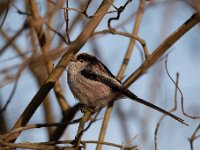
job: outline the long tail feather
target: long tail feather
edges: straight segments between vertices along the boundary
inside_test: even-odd
[[[178,117],[163,109],[151,103],[139,98],[130,91],[129,90],[125,90],[124,92],[123,90],[123,94],[128,97],[135,101],[145,105],[146,106],[158,111],[169,116],[183,124],[189,126],[188,124],[184,122],[184,120]]]

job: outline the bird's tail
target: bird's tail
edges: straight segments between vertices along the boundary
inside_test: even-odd
[[[125,90],[124,92],[123,90],[123,94],[128,97],[135,101],[140,103],[144,105],[160,112],[169,116],[183,124],[187,125],[188,127],[188,124],[184,122],[184,120],[178,117],[163,109],[151,103],[139,98],[134,94],[130,91],[129,90]]]

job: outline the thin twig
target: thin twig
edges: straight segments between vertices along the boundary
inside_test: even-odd
[[[91,114],[91,112],[87,109],[85,109],[84,112],[84,114],[79,124],[78,130],[74,141],[73,144],[74,142],[74,147],[76,147],[78,149],[80,145],[82,136],[83,135],[85,123],[87,122]]]
[[[74,117],[76,113],[81,109],[78,108],[82,107],[82,104],[79,103],[75,105],[76,106],[71,107],[64,112],[63,117],[59,122],[71,122],[71,121]],[[59,139],[63,133],[64,131],[68,126],[66,125],[62,126],[57,127],[51,134],[50,137],[51,142],[53,140],[57,140],[55,141],[59,140]]]
[[[117,11],[117,16],[115,17],[111,17],[108,21],[108,28],[112,31],[113,28],[111,26],[111,21],[115,20],[119,20],[121,13],[125,10],[126,6],[133,0],[127,0],[127,2],[122,6],[121,6],[118,8],[113,5],[113,6]]]
[[[84,11],[87,15],[87,10],[92,0],[88,0],[84,10]]]
[[[110,33],[116,35],[114,34],[119,35],[121,35],[122,36],[131,38],[132,40],[136,40],[142,45],[146,59],[150,58],[149,57],[149,55],[145,40],[144,40],[138,36],[136,35],[131,34],[126,32],[118,31],[113,28],[112,31],[109,29],[105,29],[101,31],[94,32],[93,36],[100,34],[105,34]],[[126,59],[124,63],[126,63],[127,60]]]
[[[25,26],[22,27],[22,28],[18,30],[16,34],[11,38],[10,37],[10,41],[5,44],[0,50],[0,55],[4,54],[2,53],[6,51],[5,50],[12,44],[10,43],[13,43],[18,36],[24,31]]]
[[[192,119],[200,119],[200,116],[193,116],[186,113],[184,109],[184,97],[182,92],[178,84],[176,85],[174,80],[173,80],[169,74],[169,72],[168,72],[167,73],[171,80],[176,86],[177,89],[181,95],[181,108],[183,115],[184,115]],[[166,70],[168,71],[167,67],[167,64],[166,66]],[[167,63],[167,59],[166,58],[166,63],[165,64]]]
[[[46,0],[48,1],[55,6],[60,9],[63,9],[67,11],[75,11],[83,15],[85,15],[83,16],[89,19],[93,18],[94,17],[98,17],[106,15],[111,13],[115,13],[119,11],[114,10],[116,11],[109,11],[105,13],[96,13],[93,15],[89,16],[84,8],[84,10],[82,10],[75,8],[68,8],[70,7],[66,8],[65,6],[65,8],[57,6],[56,3],[51,0]],[[89,6],[87,2],[86,8]]]
[[[101,111],[97,112],[95,116],[92,118],[90,118],[90,122],[86,128],[85,128],[83,132],[87,131],[93,123],[97,121],[97,120],[101,120],[96,118],[98,117],[98,116],[100,112]]]
[[[19,13],[21,15],[31,16],[32,14],[28,12],[25,12],[21,10],[17,7],[13,1],[10,1],[10,5],[11,5],[16,9],[17,13]]]
[[[10,1],[7,2],[7,7],[5,13],[5,14],[0,25],[0,29],[2,29],[4,23],[8,14],[10,6],[9,8],[9,5]]]
[[[18,77],[15,82],[12,90],[8,99],[6,100],[6,104],[0,109],[0,113],[4,112],[11,101],[15,93],[17,86],[18,85],[19,77]]]
[[[76,148],[69,146],[64,146],[64,145],[59,147],[59,146],[54,147],[56,146],[54,145],[63,144],[70,144],[74,141],[72,140],[65,140],[63,141],[51,141],[47,142],[31,143],[10,143],[2,141],[0,144],[4,147],[2,147],[2,150],[4,150],[3,148],[5,147],[5,149],[8,148],[15,148],[30,149],[34,149],[45,150],[43,149],[53,150],[58,149],[58,150],[62,149],[71,150],[77,150]],[[121,145],[109,142],[102,142],[90,140],[86,141],[85,139],[85,141],[81,141],[81,142],[83,145],[88,144],[101,144],[112,147],[119,148],[121,150],[138,150],[137,146],[126,147],[123,145]]]
[[[191,150],[194,150],[194,148],[193,144],[196,139],[200,137],[200,133],[198,136],[197,134],[199,130],[200,132],[200,124],[199,124],[192,135],[190,136],[192,137],[188,138],[188,142],[189,140]]]
[[[69,16],[68,9],[64,9],[64,14],[66,25],[66,36],[68,40],[67,44],[68,43],[70,43],[69,30]],[[66,0],[66,8],[69,8],[68,4],[68,0]]]
[[[77,119],[72,121],[68,122],[70,121],[63,122],[59,122],[45,123],[40,123],[27,125],[23,127],[20,127],[11,131],[9,133],[2,135],[1,134],[1,139],[5,139],[13,134],[23,131],[31,129],[40,128],[46,127],[63,126],[74,124],[79,123],[81,119]]]
[[[62,39],[64,43],[68,45],[69,43],[69,38],[67,42],[65,38],[60,32],[59,32],[48,24],[48,23],[44,21],[45,25],[52,31],[56,34]]]
[[[10,149],[14,149],[18,148],[23,149],[30,149],[45,150],[43,149],[48,150],[56,150],[54,149],[59,150],[63,150],[63,147],[58,147],[46,145],[37,144],[27,143],[14,143],[2,142],[1,145],[5,147],[5,150]],[[65,149],[69,150],[76,150],[76,149],[69,147]]]
[[[25,68],[27,66],[22,65],[22,67],[21,65],[17,73],[16,74],[16,80],[14,84],[13,88],[9,97],[7,101],[6,100],[6,104],[3,106],[4,107],[0,109],[0,113],[1,113],[6,110],[7,107],[11,101],[14,95],[17,88],[18,83],[20,76],[22,72]]]
[[[175,111],[177,108],[177,95],[178,87],[177,89],[179,80],[179,75],[177,72],[176,77],[176,83],[170,75],[167,67],[167,59],[166,57],[165,64],[165,69],[167,73],[168,76],[171,80],[175,86],[175,90],[174,101],[174,107],[170,110],[169,111],[170,113]],[[156,126],[154,134],[154,142],[155,150],[158,150],[158,137],[157,139],[158,135],[158,131],[160,127],[160,125],[165,116],[167,115],[163,114],[160,118]]]

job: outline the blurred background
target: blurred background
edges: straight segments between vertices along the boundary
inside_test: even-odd
[[[38,90],[45,79],[57,63],[68,46],[67,42],[74,41],[91,18],[88,18],[77,10],[84,10],[88,1],[86,0],[68,0],[68,8],[77,8],[68,12],[68,32],[66,35],[66,23],[64,11],[66,4],[66,0],[38,0],[37,3],[38,12],[42,18],[43,24],[42,28],[46,35],[48,44],[47,52],[41,50],[41,45],[38,40],[37,35],[33,27],[24,25],[26,21],[31,15],[29,2],[25,0],[16,0],[12,1],[0,0],[0,22],[1,26],[0,31],[0,109],[6,108],[0,113],[0,122],[1,134],[8,132],[13,126],[17,120]],[[183,94],[185,112],[190,115],[200,117],[200,66],[200,25],[198,24],[181,37],[149,70],[130,86],[130,90],[140,97],[168,110],[174,108],[174,97],[176,89],[174,84],[167,74],[166,66],[166,59],[169,74],[176,82],[176,74],[179,73],[179,87]],[[106,134],[105,140],[113,143],[129,145],[137,145],[140,150],[148,150],[155,149],[154,142],[154,133],[158,122],[162,114],[132,101],[128,99],[123,99],[115,103]],[[200,11],[200,0],[150,0],[145,2],[144,11],[141,18],[141,23],[139,27],[138,36],[145,40],[150,54],[172,33],[196,12]],[[128,37],[111,34],[98,34],[90,38],[85,45],[81,48],[80,52],[86,52],[97,56],[111,71],[116,76],[122,63],[130,41]],[[177,94],[178,107],[174,114],[184,119],[189,125],[189,127],[183,125],[169,117],[165,117],[162,121],[158,133],[158,149],[167,150],[179,149],[186,150],[191,149],[188,140],[200,123],[199,119],[193,119],[184,115],[181,110],[181,95],[179,91]],[[54,91],[52,89],[46,98],[46,102],[39,107],[29,122],[29,124],[57,122],[61,121],[62,116],[62,112],[58,101]],[[137,17],[139,5],[141,1],[135,0],[127,4],[119,19],[111,22],[112,27],[119,31],[126,32],[131,34]],[[140,43],[136,41],[130,60],[122,81],[124,81],[142,64],[145,59],[143,49]],[[50,129],[43,128],[24,131],[17,140],[17,142],[37,142],[48,141]],[[84,133],[83,140],[98,140],[98,138],[106,107],[99,113],[98,120]],[[64,94],[64,98],[71,107],[78,103],[73,96],[69,89],[67,82],[67,74],[65,70],[59,81]],[[115,7],[125,6],[126,1],[114,1],[114,6],[110,7],[109,11],[116,11],[106,15],[95,31],[100,31],[108,28],[108,22],[109,18],[118,16]],[[78,123],[67,127],[59,140],[74,139],[77,131]],[[47,72],[43,64],[36,57],[52,51],[54,55],[49,55],[48,60],[53,61]],[[98,0],[92,0],[87,9],[88,16],[92,16],[102,2]],[[194,149],[200,149],[200,143],[198,138],[194,143]],[[95,149],[96,144],[87,144],[87,149]],[[74,119],[82,117],[82,113],[79,110]],[[104,146],[103,149],[117,149],[112,147]],[[65,42],[59,34],[65,37]],[[32,22],[34,26],[38,22]]]

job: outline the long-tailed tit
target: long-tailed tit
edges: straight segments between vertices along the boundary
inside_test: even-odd
[[[107,105],[110,102],[121,96],[125,96],[130,98],[131,99],[143,104],[160,112],[167,115],[184,124],[186,124],[182,119],[157,106],[151,103],[139,98],[129,90],[125,88],[123,84],[110,72],[104,64],[100,62],[97,58],[86,53],[81,53],[83,54],[80,54],[68,64],[68,83],[71,90],[76,99],[77,99],[83,104],[89,107],[95,111],[93,112],[95,112]]]

